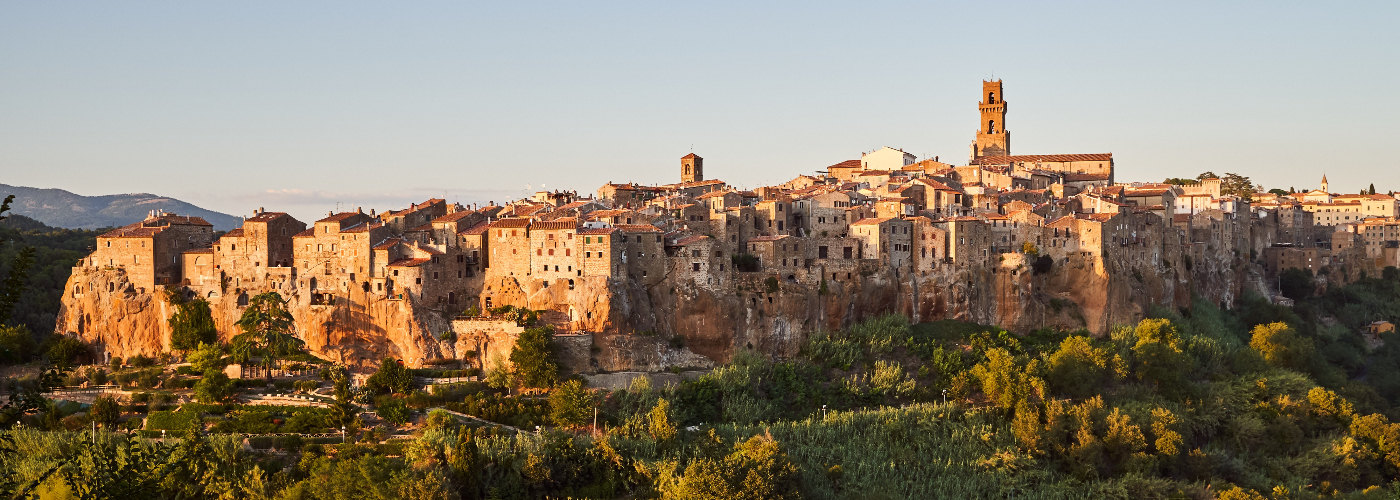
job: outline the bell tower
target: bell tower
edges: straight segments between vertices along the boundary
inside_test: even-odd
[[[682,158],[681,182],[695,182],[704,180],[703,171],[703,158],[691,153]]]
[[[982,90],[983,101],[979,103],[980,117],[979,129],[971,146],[971,159],[988,156],[1001,156],[1010,155],[1010,135],[1006,128],[1006,117],[1007,109],[1001,80],[983,81]]]

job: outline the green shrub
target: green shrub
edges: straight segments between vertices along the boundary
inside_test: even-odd
[[[163,430],[177,432],[183,432],[201,425],[201,420],[198,412],[183,409],[179,411],[158,411],[150,413],[146,419],[145,430]]]

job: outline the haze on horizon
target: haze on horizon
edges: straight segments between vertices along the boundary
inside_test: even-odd
[[[748,187],[777,183],[886,145],[965,164],[976,124],[981,79],[1005,80],[1013,154],[1114,152],[1119,181],[1152,181],[1210,171],[1246,174],[1267,188],[1313,188],[1324,171],[1337,192],[1400,190],[1400,160],[1382,149],[1397,128],[1396,2],[1331,3],[962,3],[953,4],[719,3],[704,5],[537,3],[522,4],[269,2],[201,3],[0,2],[0,183],[68,190],[88,195],[149,191],[240,216],[260,206],[310,221],[337,207],[396,208],[434,196],[464,203],[506,200],[540,189],[571,189],[590,194],[603,182],[675,183],[680,157],[692,151],[706,158],[706,176]]]

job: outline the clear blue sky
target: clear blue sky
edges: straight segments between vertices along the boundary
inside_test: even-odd
[[[1325,170],[1335,191],[1354,192],[1373,182],[1379,190],[1400,190],[1400,159],[1389,150],[1397,133],[1400,2],[1156,2],[778,3],[418,2],[60,2],[0,1],[0,182],[94,194],[150,191],[242,216],[259,205],[311,219],[342,203],[383,209],[442,194],[464,203],[519,197],[528,185],[592,192],[605,181],[675,182],[680,158],[692,150],[706,159],[707,176],[749,187],[785,180],[886,145],[964,163],[976,124],[981,79],[1005,79],[1013,154],[1114,152],[1121,180],[1152,180],[1210,171],[1242,173],[1269,187],[1313,187]]]

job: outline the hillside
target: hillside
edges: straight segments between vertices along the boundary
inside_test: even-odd
[[[51,227],[22,215],[12,215],[0,222],[0,240],[5,242],[0,248],[0,278],[6,277],[18,251],[25,247],[34,247],[36,251],[34,266],[30,269],[26,292],[16,305],[12,319],[15,324],[26,325],[32,332],[43,335],[53,331],[56,315],[59,309],[64,285],[70,274],[74,263],[88,253],[95,244],[99,230],[66,229]]]
[[[241,218],[208,210],[177,199],[146,193],[121,194],[97,196],[85,196],[59,189],[44,189],[0,184],[0,198],[12,194],[16,197],[12,209],[14,214],[26,216],[50,226],[72,229],[93,229],[122,226],[143,220],[151,210],[160,209],[171,213],[201,217],[213,224],[216,230],[230,230],[241,225]]]

